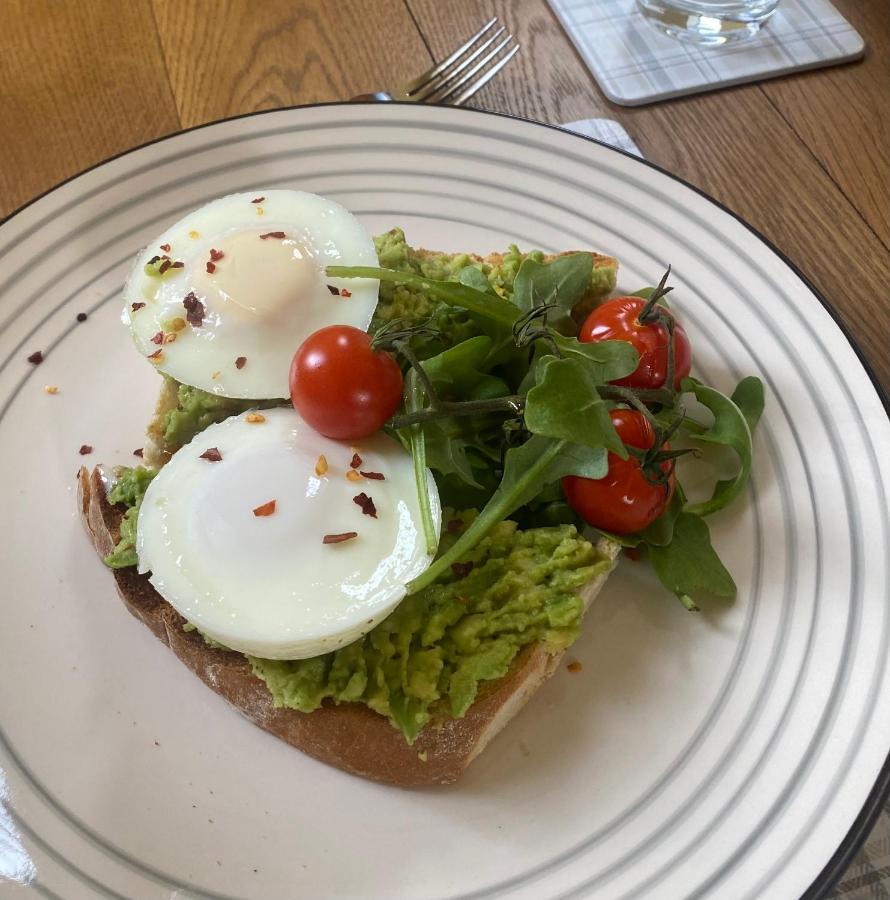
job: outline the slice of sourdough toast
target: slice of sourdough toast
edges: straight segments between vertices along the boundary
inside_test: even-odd
[[[310,713],[275,707],[264,682],[254,675],[246,658],[239,653],[210,648],[196,631],[183,631],[184,619],[153,589],[146,576],[139,576],[134,567],[112,570],[118,592],[129,611],[163,641],[190,670],[255,724],[319,760],[353,774],[402,787],[415,787],[453,782],[556,669],[563,654],[550,654],[541,643],[526,646],[517,656],[506,676],[496,681],[481,683],[478,697],[462,719],[443,718],[425,727],[412,746],[385,718],[359,703],[326,704]],[[81,468],[78,477],[78,497],[83,520],[99,557],[104,558],[117,543],[123,508],[109,504],[101,471]],[[586,609],[608,576],[608,571],[589,582],[582,591]],[[605,539],[599,549],[614,564],[619,546]]]

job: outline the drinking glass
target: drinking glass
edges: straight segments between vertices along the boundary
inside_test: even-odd
[[[665,33],[680,40],[701,45],[716,46],[749,39],[755,36],[763,25],[776,10],[780,0],[637,0],[638,7],[647,18]]]

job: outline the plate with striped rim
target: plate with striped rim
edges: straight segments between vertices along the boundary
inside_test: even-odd
[[[260,113],[195,129],[128,152],[60,185],[0,225],[0,466],[6,474],[6,537],[0,548],[6,595],[0,643],[0,877],[29,884],[37,896],[550,898],[824,896],[886,795],[890,721],[888,558],[865,548],[889,546],[890,424],[881,398],[855,350],[806,280],[757,234],[715,202],[648,163],[560,129],[475,111],[425,106],[333,104]],[[137,250],[183,213],[226,193],[278,186],[322,193],[352,210],[374,233],[399,225],[413,245],[486,253],[511,243],[548,252],[589,247],[620,259],[619,287],[634,290],[673,264],[676,297],[704,379],[726,390],[748,372],[765,380],[768,407],[756,438],[756,467],[746,501],[712,520],[712,537],[740,587],[737,599],[692,616],[660,590],[646,567],[623,562],[592,607],[574,652],[584,671],[559,671],[454,787],[409,792],[367,783],[316,763],[246,722],[192,676],[122,608],[78,521],[73,478],[83,443],[106,465],[130,463],[152,409],[158,378],[133,352],[119,321],[121,283]],[[38,367],[26,360],[37,349],[46,357]]]

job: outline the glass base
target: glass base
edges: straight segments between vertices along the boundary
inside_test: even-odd
[[[777,4],[762,4],[766,11],[757,16],[743,13],[734,15],[721,11],[718,15],[693,10],[684,5],[658,0],[638,0],[638,6],[645,17],[662,32],[678,40],[702,46],[718,46],[750,40],[758,34],[763,24],[769,19]]]

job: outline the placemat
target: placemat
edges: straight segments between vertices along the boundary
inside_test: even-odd
[[[864,40],[828,0],[784,0],[754,40],[733,45],[703,48],[683,43],[660,32],[638,11],[635,0],[549,0],[550,4],[607,97],[618,104],[632,106],[786,74],[790,72],[846,62],[859,58],[864,52]]]

